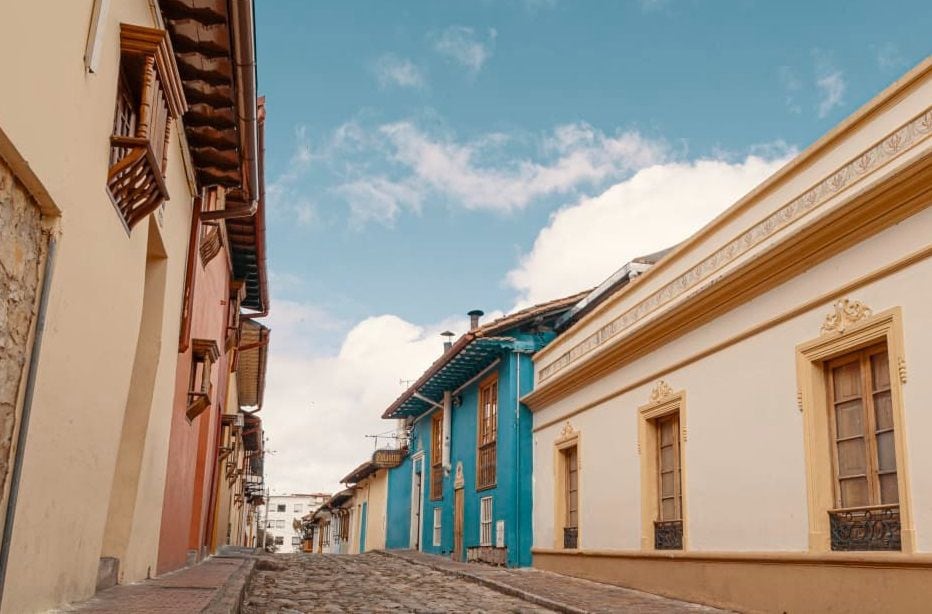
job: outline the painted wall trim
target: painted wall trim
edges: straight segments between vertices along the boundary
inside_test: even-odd
[[[562,415],[541,423],[534,426],[534,433],[548,428],[603,404],[608,401],[663,377],[673,372],[703,359],[815,309],[821,306],[830,306],[832,302],[868,285],[897,273],[932,257],[932,246],[916,251],[885,266],[803,303],[764,322],[751,327],[716,344],[621,387],[612,392]]]
[[[725,551],[698,552],[694,551],[658,551],[583,549],[570,550],[536,547],[531,550],[534,555],[664,560],[703,562],[711,561],[720,562],[779,563],[803,565],[821,565],[900,568],[932,569],[932,553],[913,553],[909,554],[896,552],[871,553],[855,552],[817,552],[795,551],[778,552],[740,551],[731,552]]]

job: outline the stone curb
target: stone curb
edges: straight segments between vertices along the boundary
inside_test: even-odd
[[[519,589],[513,586],[461,570],[454,569],[406,556],[400,553],[382,550],[374,550],[373,552],[392,558],[403,560],[412,564],[424,566],[448,575],[461,578],[492,589],[507,595],[519,598],[525,601],[565,614],[591,614],[590,611]]]
[[[243,562],[238,570],[227,579],[223,586],[218,588],[214,597],[209,605],[202,610],[202,614],[239,614],[244,600],[247,587],[253,575],[257,559],[250,557],[221,556],[216,558],[241,558]]]

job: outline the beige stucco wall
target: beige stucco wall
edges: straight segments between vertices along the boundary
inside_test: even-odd
[[[381,469],[369,479],[367,484],[368,494],[366,544],[366,551],[385,548],[387,499],[387,470]]]
[[[92,0],[9,3],[0,22],[0,53],[11,61],[0,62],[0,78],[5,94],[0,101],[0,126],[61,210],[60,236],[27,444],[2,611],[7,612],[38,611],[93,594],[140,324],[150,224],[142,222],[128,236],[105,191],[119,57],[119,22],[156,26],[148,1],[136,0],[112,2],[101,32],[101,61],[96,74],[85,73],[83,59]],[[155,564],[166,458],[186,246],[191,213],[191,195],[176,130],[171,140],[166,180],[171,198],[159,223],[152,225],[167,253],[160,352],[139,475],[138,490],[130,538],[122,565],[124,582],[141,579]]]
[[[824,318],[834,310],[829,302],[661,377],[676,391],[685,390],[687,440],[684,446],[684,489],[689,549],[697,551],[801,551],[809,546],[802,414],[797,407],[796,345],[818,337]],[[932,208],[917,214],[636,361],[614,371],[534,414],[535,426],[555,421],[575,410],[712,347],[730,337],[787,312],[818,296],[929,246],[932,233]],[[581,549],[638,549],[640,533],[640,484],[637,424],[639,407],[648,404],[652,382],[614,397],[567,419],[580,434]],[[932,371],[932,283],[932,260],[924,260],[861,288],[850,295],[878,312],[897,306],[902,307],[908,380],[903,389],[910,489],[919,552],[932,552],[932,452],[922,438],[932,427],[926,401],[932,394],[932,381],[920,375]],[[561,421],[534,433],[534,526],[536,547],[552,548],[554,515],[553,445],[563,425]]]

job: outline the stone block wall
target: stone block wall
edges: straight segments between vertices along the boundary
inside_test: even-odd
[[[38,205],[14,175],[10,167],[0,157],[0,493],[5,491],[11,468],[18,396],[30,350],[30,332],[35,313],[43,256],[47,239],[42,229],[42,217]]]

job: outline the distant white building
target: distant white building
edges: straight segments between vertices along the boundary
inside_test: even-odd
[[[330,495],[323,493],[304,494],[274,495],[268,496],[268,509],[262,511],[262,517],[265,523],[268,542],[276,544],[278,553],[289,553],[301,550],[301,534],[294,530],[294,521],[316,510],[329,499]]]

